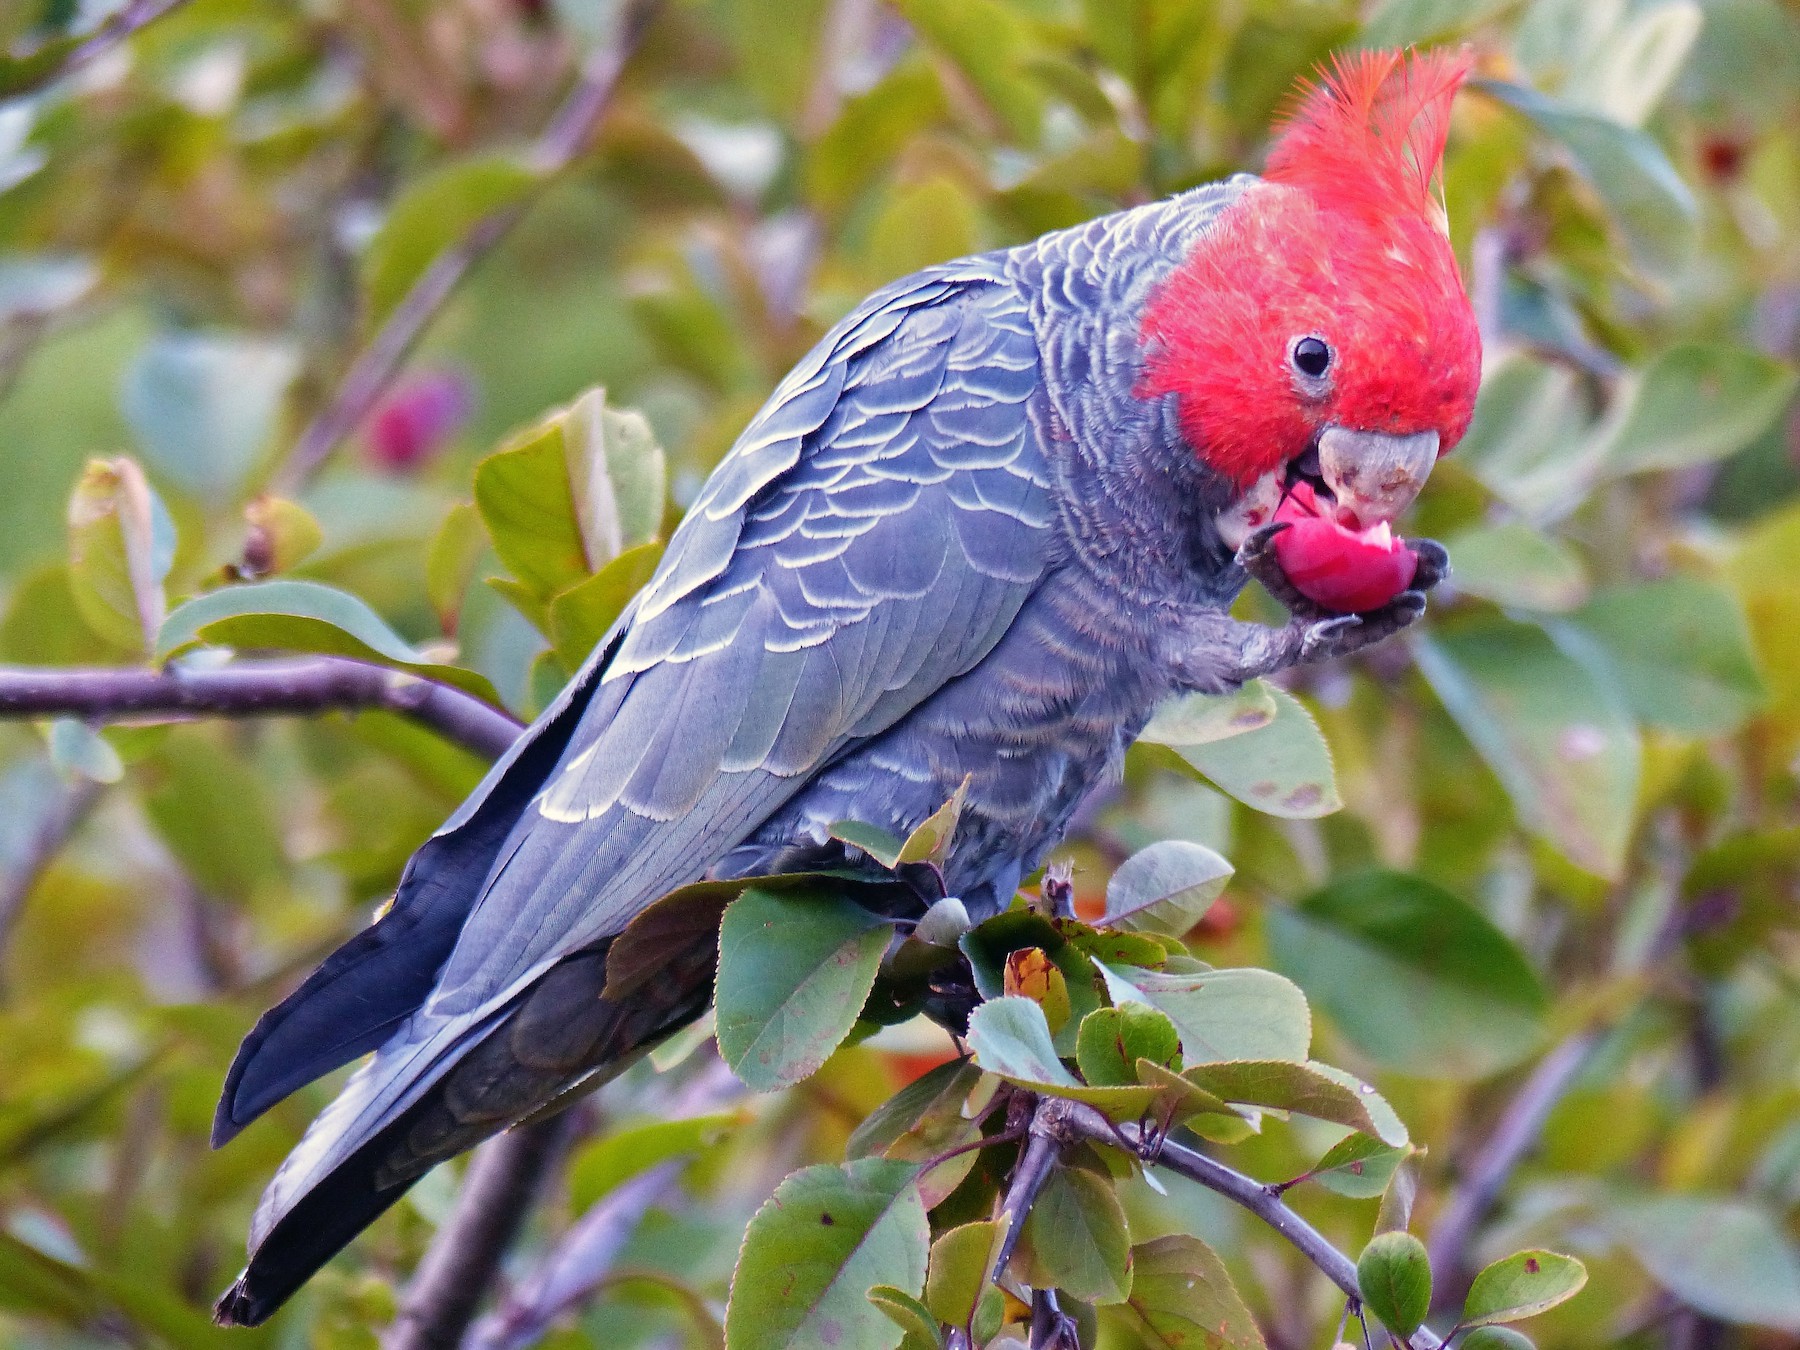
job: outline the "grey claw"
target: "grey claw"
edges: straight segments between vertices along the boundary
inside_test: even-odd
[[[1411,589],[1420,592],[1430,590],[1450,575],[1451,566],[1448,554],[1441,544],[1429,539],[1407,540],[1407,545],[1417,559],[1417,567]]]

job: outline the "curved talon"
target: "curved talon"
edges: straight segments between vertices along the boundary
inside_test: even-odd
[[[1273,545],[1276,537],[1291,527],[1291,522],[1279,521],[1270,523],[1255,530],[1236,551],[1236,561],[1250,577],[1259,582],[1280,605],[1295,617],[1311,618],[1327,612],[1296,589],[1279,563]]]
[[[1447,552],[1442,545],[1432,539],[1416,539],[1407,541],[1407,546],[1417,559],[1417,568],[1408,592],[1422,592],[1430,590],[1450,575],[1451,565]]]

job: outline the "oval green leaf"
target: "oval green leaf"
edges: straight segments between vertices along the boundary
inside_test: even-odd
[[[1235,868],[1214,850],[1185,840],[1164,840],[1144,848],[1121,863],[1107,883],[1104,925],[1179,938],[1197,924],[1233,875]]]
[[[1311,714],[1291,695],[1270,685],[1268,691],[1277,706],[1274,720],[1257,730],[1206,744],[1175,747],[1182,758],[1227,794],[1267,814],[1285,818],[1316,818],[1336,812],[1341,806],[1329,747]]]
[[[1054,1287],[1077,1299],[1102,1305],[1122,1302],[1132,1288],[1132,1260],[1127,1220],[1110,1180],[1080,1168],[1056,1166],[1027,1215],[1023,1237],[1034,1287]]]
[[[1429,1259],[1424,1244],[1410,1233],[1395,1231],[1377,1235],[1362,1252],[1357,1264],[1358,1283],[1364,1303],[1388,1329],[1404,1339],[1420,1326],[1430,1308],[1432,1281]]]
[[[240,648],[309,652],[344,656],[403,671],[457,688],[498,706],[500,699],[486,677],[470,670],[429,661],[407,643],[360,598],[321,583],[298,580],[275,580],[225,587],[202,595],[178,607],[163,623],[157,642],[157,659],[164,659],[197,642]]]
[[[727,907],[719,932],[720,957],[716,989],[716,1027],[721,1055],[739,1078],[755,1090],[770,1091],[802,1081],[818,1070],[848,1034],[872,988],[892,932],[891,924],[843,898],[817,893],[780,894],[751,887]]]
[[[751,1220],[732,1280],[726,1318],[726,1350],[843,1350],[850,1346],[892,1350],[905,1333],[866,1297],[872,1286],[887,1285],[914,1299],[923,1291],[929,1250],[929,1227],[913,1181],[914,1166],[883,1159],[863,1159],[841,1166],[823,1165],[807,1168],[787,1178]]]
[[[1187,1235],[1171,1235],[1134,1248],[1131,1292],[1119,1312],[1131,1325],[1145,1345],[1173,1350],[1263,1350],[1265,1342],[1259,1327],[1217,1254],[1201,1240]]]
[[[1306,1061],[1311,1039],[1311,1020],[1305,997],[1293,982],[1273,972],[1252,968],[1213,970],[1175,974],[1127,968],[1109,972],[1125,989],[1114,986],[1115,996],[1131,991],[1172,1020],[1181,1038],[1184,1058],[1189,1067],[1232,1060],[1280,1060],[1298,1063]]]
[[[1511,1255],[1484,1268],[1475,1279],[1466,1300],[1461,1320],[1469,1327],[1517,1321],[1542,1313],[1576,1295],[1587,1282],[1587,1270],[1580,1260],[1547,1250],[1526,1250]]]

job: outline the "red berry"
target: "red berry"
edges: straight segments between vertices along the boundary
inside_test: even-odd
[[[471,411],[472,400],[466,377],[452,371],[433,371],[420,374],[399,384],[378,407],[369,423],[368,444],[372,459],[385,468],[404,471],[416,467],[429,459],[455,435]]]
[[[1319,502],[1310,484],[1296,483],[1275,513],[1275,520],[1290,525],[1274,541],[1276,556],[1284,573],[1300,593],[1327,609],[1346,614],[1380,608],[1406,589],[1416,572],[1417,558],[1383,521],[1367,529],[1352,529],[1334,519]]]

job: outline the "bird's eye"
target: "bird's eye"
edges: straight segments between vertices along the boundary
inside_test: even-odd
[[[1329,368],[1332,358],[1331,349],[1325,341],[1317,337],[1310,336],[1299,339],[1293,346],[1290,359],[1295,369],[1305,376],[1314,379],[1322,377]]]

